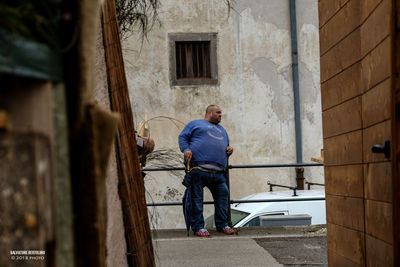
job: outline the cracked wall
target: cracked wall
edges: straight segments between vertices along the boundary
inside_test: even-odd
[[[221,123],[229,133],[231,145],[236,149],[230,160],[231,165],[250,164],[292,163],[296,161],[292,79],[289,3],[281,0],[255,1],[237,0],[229,15],[224,1],[209,0],[187,2],[175,1],[164,2],[159,13],[162,26],[153,28],[143,43],[137,34],[122,42],[128,82],[136,123],[143,121],[143,114],[147,112],[151,136],[156,141],[156,150],[165,148],[179,152],[177,138],[185,123],[194,119],[203,118],[205,107],[209,104],[220,105],[224,114]],[[318,0],[297,1],[297,24],[303,153],[303,160],[309,163],[311,157],[319,156],[322,148],[321,110],[319,72]],[[168,33],[186,33],[217,32],[218,85],[208,86],[170,86],[169,77]],[[295,185],[295,169],[274,169],[238,169],[230,171],[231,183],[231,199],[237,199],[253,193],[268,190],[267,181],[289,185]],[[183,173],[152,172],[146,176],[147,202],[181,201],[184,188],[181,184]],[[183,228],[184,224],[181,207],[160,207],[150,209],[151,215],[155,215],[152,227],[167,228]],[[305,169],[305,176],[310,181],[323,183],[323,170],[320,166]],[[147,166],[158,166],[168,162],[166,157],[155,163],[150,161]],[[205,216],[212,212],[212,207],[207,206]],[[212,199],[207,191],[205,199]]]

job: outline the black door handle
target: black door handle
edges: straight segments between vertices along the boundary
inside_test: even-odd
[[[386,140],[384,144],[385,145],[373,145],[371,149],[372,153],[382,153],[386,156],[384,157],[388,159],[390,158],[390,141],[388,140]]]

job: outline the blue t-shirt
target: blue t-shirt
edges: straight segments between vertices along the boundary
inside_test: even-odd
[[[180,149],[183,153],[188,150],[192,151],[192,161],[199,165],[208,164],[212,164],[226,169],[227,165],[227,156],[226,149],[229,144],[229,140],[228,135],[224,128],[218,124],[214,124],[205,120],[194,120],[187,124],[179,136],[179,145]]]

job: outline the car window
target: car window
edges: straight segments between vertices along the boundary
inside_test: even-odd
[[[265,214],[255,217],[245,224],[244,223],[243,227],[260,226],[260,216],[264,216],[279,215],[286,215],[283,213],[275,213],[271,214]]]
[[[248,213],[240,211],[233,209],[231,209],[231,217],[232,225],[235,225],[249,215],[251,213]],[[215,225],[214,215],[211,215],[205,219],[205,227],[208,228],[213,228],[217,227]]]
[[[240,211],[233,209],[231,209],[231,217],[232,225],[236,225],[238,223],[250,214],[251,213],[245,213],[247,212]]]

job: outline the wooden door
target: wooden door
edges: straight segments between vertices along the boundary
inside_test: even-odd
[[[387,157],[382,153],[373,153],[372,149],[373,145],[383,145],[387,139],[393,143],[392,136],[397,136],[392,125],[396,123],[396,116],[392,115],[394,111],[394,102],[392,97],[394,90],[393,62],[395,33],[394,28],[394,13],[395,1],[391,0],[366,1],[362,0],[343,0],[337,1],[319,0],[320,29],[321,75],[321,83],[325,161],[325,173],[327,216],[328,261],[330,266],[393,266],[396,247],[394,243],[394,234],[398,233],[396,220],[398,203],[397,191],[392,190],[396,171],[392,165],[391,156]]]

